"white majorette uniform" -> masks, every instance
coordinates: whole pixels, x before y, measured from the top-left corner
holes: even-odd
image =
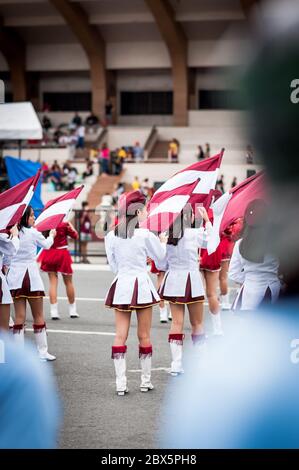
[[[242,285],[232,306],[232,310],[255,310],[262,302],[267,300],[273,303],[278,299],[281,285],[278,276],[279,263],[277,259],[270,255],[265,255],[264,261],[261,263],[250,262],[242,257],[239,247],[242,240],[238,240],[235,245],[230,263],[228,276],[232,280]]]
[[[204,301],[204,288],[198,260],[199,259],[198,250],[206,247],[209,235],[212,229],[212,224],[208,222],[205,229],[203,227],[197,228],[185,228],[183,237],[178,242],[176,246],[168,244],[166,252],[166,266],[167,270],[159,291],[160,296],[171,303],[186,304],[196,302]]]
[[[160,298],[147,272],[147,257],[153,259],[158,266],[165,261],[166,249],[165,244],[161,243],[157,236],[147,229],[139,228],[134,230],[134,235],[130,238],[122,238],[115,235],[114,231],[110,231],[105,238],[105,246],[108,262],[112,271],[118,275],[114,279],[106,297],[105,306],[124,311],[131,311],[137,309],[144,308],[159,303]]]
[[[3,255],[8,257],[14,256],[17,252],[19,248],[19,239],[17,236],[11,237],[5,233],[1,233],[0,236],[0,304],[11,304],[13,303],[9,288],[7,282],[6,278],[2,272],[3,262]]]
[[[52,236],[46,238],[33,227],[29,228],[23,227],[19,233],[20,245],[19,249],[15,255],[11,257],[5,257],[4,263],[10,267],[7,276],[7,282],[13,298],[17,298],[22,297],[26,298],[37,297],[42,297],[45,295],[44,290],[44,285],[40,275],[38,266],[36,260],[37,246],[47,249],[51,247],[54,240]]]

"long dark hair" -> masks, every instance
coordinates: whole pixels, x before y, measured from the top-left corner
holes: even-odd
[[[266,226],[265,222],[266,212],[266,205],[263,200],[257,199],[248,204],[245,212],[243,228],[240,236],[241,240],[239,249],[242,257],[251,262],[256,263],[260,263],[264,262],[266,251]]]
[[[120,219],[114,230],[115,235],[121,238],[131,238],[134,234],[134,230],[139,227],[137,215],[138,215],[138,211],[144,209],[144,204],[139,202],[137,203],[132,203],[130,206],[130,214],[120,214]]]
[[[18,229],[20,230],[23,228],[30,228],[29,223],[28,225],[29,218],[32,212],[33,211],[32,206],[28,205],[18,225]]]
[[[192,219],[192,209],[191,207],[186,210],[181,211],[180,215],[179,215],[169,229],[168,239],[167,244],[170,245],[177,246],[179,241],[183,238],[185,228],[189,228],[193,226]]]

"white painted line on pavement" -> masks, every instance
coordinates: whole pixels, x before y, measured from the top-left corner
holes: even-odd
[[[72,266],[74,271],[111,271],[112,274],[112,272],[108,264],[79,264],[73,263]]]
[[[104,302],[105,300],[105,298],[99,298],[81,297],[76,297],[76,301],[89,301],[100,302]],[[67,299],[69,298],[61,296],[63,297],[57,297],[58,300],[69,300]],[[49,298],[48,296],[44,297],[48,300],[49,300]]]
[[[170,372],[170,368],[164,367],[158,367],[156,368],[151,368],[151,371],[163,371]],[[137,369],[135,370],[128,370],[128,372],[136,373],[140,373],[141,371],[141,369]]]
[[[115,333],[108,332],[104,332],[86,331],[68,330],[48,329],[47,327],[47,333],[56,333],[73,334],[92,335],[98,335],[111,336],[115,336]],[[34,330],[30,328],[26,328],[27,331],[32,331]]]

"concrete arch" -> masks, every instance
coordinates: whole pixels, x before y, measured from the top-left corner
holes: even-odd
[[[173,86],[173,113],[174,125],[179,126],[184,126],[188,125],[188,79],[187,58],[188,46],[187,39],[182,27],[175,19],[174,11],[167,0],[145,0],[155,19],[157,25],[168,49],[170,56],[172,66]]]
[[[72,3],[67,0],[49,0],[62,16],[75,35],[87,54],[90,66],[90,70],[92,91],[92,110],[96,115],[100,115],[103,119],[105,115],[104,111],[106,100],[106,91],[107,85],[106,72],[105,45],[104,41],[99,32],[95,26],[90,25],[87,14],[78,3]]]

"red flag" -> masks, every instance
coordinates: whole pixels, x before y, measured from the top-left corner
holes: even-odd
[[[70,191],[63,195],[48,202],[43,210],[36,220],[35,223],[35,228],[41,232],[57,228],[62,221],[72,208],[75,201],[83,189],[84,185]]]
[[[209,255],[216,250],[220,240],[220,234],[234,221],[244,216],[246,208],[250,202],[256,199],[267,199],[266,180],[264,171],[260,171],[251,177],[247,179],[232,189],[221,196],[212,206],[214,217],[213,231],[207,246]]]
[[[41,170],[38,170],[37,174],[27,179],[16,185],[4,192],[0,194],[0,230],[4,230],[8,227],[11,227],[19,222],[24,212],[29,204],[39,180],[41,172]]]
[[[195,204],[200,204],[208,208],[211,202],[212,194],[216,184],[219,170],[224,150],[218,154],[205,160],[193,164],[177,173],[166,181],[154,194],[148,205],[148,218],[142,225],[154,231],[161,232],[167,230],[188,202],[194,207]]]

